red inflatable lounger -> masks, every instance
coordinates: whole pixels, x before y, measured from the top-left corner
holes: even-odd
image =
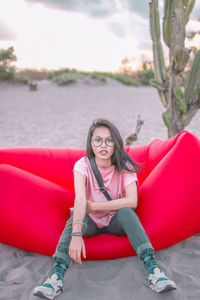
[[[0,150],[0,188],[1,192],[0,203],[0,242],[25,250],[47,255],[53,255],[69,215],[69,209],[74,204],[73,169],[74,163],[85,154],[85,149],[47,148],[9,148]],[[168,247],[199,232],[200,232],[200,185],[199,181],[200,159],[200,139],[185,130],[174,137],[166,140],[155,140],[148,145],[137,147],[127,147],[126,150],[133,159],[144,166],[142,174],[138,174],[139,184],[138,188],[139,198],[139,203],[136,211],[153,245],[156,250]],[[84,238],[86,249],[87,260],[96,260],[118,258],[136,255],[126,236],[119,236],[103,234]]]

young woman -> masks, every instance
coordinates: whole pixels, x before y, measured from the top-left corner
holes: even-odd
[[[75,201],[74,209],[71,209],[71,215],[61,236],[55,254],[53,255],[54,265],[52,273],[42,285],[34,289],[34,295],[50,299],[61,293],[64,281],[64,276],[66,271],[71,265],[73,261],[81,265],[81,252],[83,253],[83,257],[86,258],[86,252],[83,237],[104,233],[119,235],[127,235],[132,246],[145,267],[150,285],[153,290],[157,292],[161,292],[171,290],[176,288],[176,284],[167,278],[161,267],[157,265],[152,245],[141,224],[135,212],[138,200],[137,193],[137,177],[136,172],[141,170],[139,165],[132,160],[129,155],[125,152],[122,139],[118,130],[110,121],[103,119],[98,119],[93,121],[88,133],[87,144],[87,151],[86,156],[77,161],[74,167]],[[105,196],[100,190],[89,161],[90,158],[94,158],[106,188],[112,200],[107,200]]]

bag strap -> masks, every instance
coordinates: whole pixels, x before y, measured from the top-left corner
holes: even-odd
[[[103,192],[103,193],[108,200],[112,200],[105,187],[100,173],[97,166],[94,158],[89,158],[90,163],[94,174],[98,184],[100,188],[100,191]]]

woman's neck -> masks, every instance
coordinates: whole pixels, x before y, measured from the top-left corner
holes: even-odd
[[[112,163],[111,164],[111,159],[104,159],[102,160],[95,157],[95,159],[97,166],[101,167],[102,168],[107,168],[111,167]]]

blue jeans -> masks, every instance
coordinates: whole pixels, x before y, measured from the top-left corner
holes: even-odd
[[[83,227],[82,232],[84,237],[87,237],[100,234],[112,234],[120,236],[127,235],[130,242],[132,246],[135,250],[138,256],[147,248],[153,248],[149,239],[143,228],[139,219],[133,208],[124,207],[119,209],[115,215],[112,218],[109,225],[102,228],[98,228],[94,222],[87,213],[83,221],[88,225]],[[53,259],[60,258],[64,260],[69,267],[72,263],[72,260],[68,254],[69,247],[71,240],[72,225],[73,219],[72,213],[67,222],[59,241],[55,254],[53,255]]]

